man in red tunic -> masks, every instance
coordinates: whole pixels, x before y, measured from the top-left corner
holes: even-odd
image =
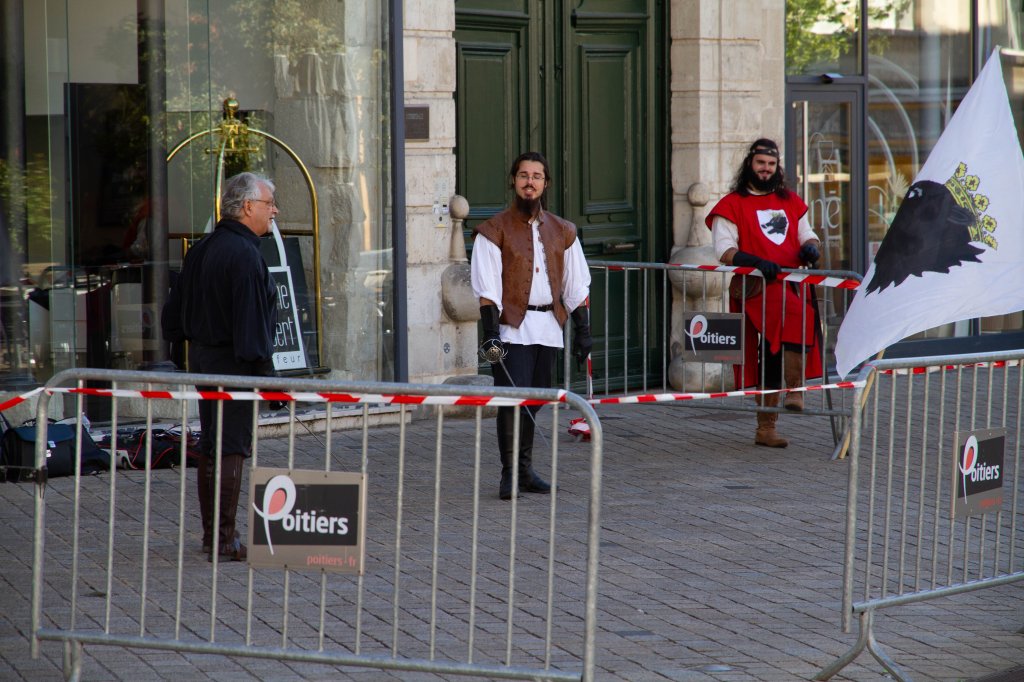
[[[821,377],[822,371],[818,341],[817,318],[808,290],[801,291],[800,285],[775,280],[782,268],[797,268],[804,264],[813,265],[819,258],[819,241],[807,219],[807,206],[797,194],[787,189],[776,142],[762,137],[751,145],[729,193],[710,212],[705,221],[712,232],[716,255],[723,264],[758,268],[764,277],[734,275],[730,291],[730,311],[745,312],[745,364],[734,366],[736,388],[780,389],[784,377],[788,388],[801,387],[806,379]],[[758,412],[755,444],[771,447],[787,447],[788,441],[777,434],[775,427],[778,414],[774,412]],[[789,411],[803,410],[803,392],[787,393],[784,405]],[[768,407],[778,407],[779,393],[759,396],[759,404]]]

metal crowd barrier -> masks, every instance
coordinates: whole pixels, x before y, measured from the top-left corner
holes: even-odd
[[[673,346],[673,286],[686,303],[675,303],[677,316],[691,317],[697,313],[720,315],[729,313],[729,278],[737,278],[745,287],[763,279],[759,271],[728,266],[600,261],[590,261],[594,290],[603,290],[603,307],[591,310],[591,325],[596,336],[604,337],[593,349],[593,384],[596,399],[637,393],[647,394],[692,391],[723,393],[734,389],[733,363],[693,359],[691,352]],[[821,379],[809,379],[801,372],[801,387],[806,387],[803,414],[830,417],[834,440],[839,445],[853,407],[848,390],[815,390],[839,380],[835,372],[834,349],[837,332],[862,277],[856,272],[800,269],[781,269],[787,283],[814,285],[796,287],[802,304],[813,295],[818,318],[820,361],[823,371]],[[748,397],[737,396],[686,403],[692,407],[746,411],[769,411],[793,414],[782,407],[763,408]],[[697,384],[697,388],[671,386],[671,374]],[[747,338],[745,325],[740,325],[740,343],[744,347],[759,340]],[[783,300],[782,315],[803,315],[803,304],[798,311],[787,311]],[[569,358],[565,362],[566,389],[570,384]],[[678,329],[676,337],[684,337],[688,329]],[[739,313],[746,314],[746,300]],[[806,368],[806,356],[800,363]],[[763,382],[763,371],[757,381]]]
[[[850,633],[853,617],[858,619],[859,635],[854,647],[817,675],[817,681],[832,678],[866,648],[894,679],[910,680],[877,642],[873,626],[878,611],[1024,580],[1024,509],[1022,503],[1021,447],[1024,350],[1011,352],[872,361],[862,369],[858,378],[866,383],[856,390],[852,417],[842,601],[842,629]]]
[[[46,423],[54,394],[76,402],[81,415],[84,395],[111,397],[111,435],[128,426],[118,412],[130,404],[135,415],[142,401],[147,431],[161,425],[153,416],[153,401],[172,399],[180,405],[179,428],[187,424],[187,402],[197,396],[195,385],[227,387],[231,398],[252,401],[255,427],[260,397],[323,404],[325,429],[318,434],[302,426],[291,401],[286,436],[270,439],[256,433],[245,479],[253,480],[257,466],[315,473],[353,471],[363,480],[364,571],[355,576],[302,567],[269,569],[209,559],[201,552],[195,469],[187,469],[184,438],[177,468],[153,471],[148,449],[143,470],[88,476],[52,480],[36,475],[31,648],[38,658],[41,639],[63,641],[65,674],[69,680],[81,677],[84,645],[101,645],[492,678],[544,680],[590,680],[594,677],[602,453],[602,427],[592,407],[576,394],[553,390],[346,382],[81,369],[56,374],[38,397],[37,423]],[[502,405],[551,405],[539,414],[534,459],[550,475],[551,495],[499,501],[497,447],[483,446],[484,433],[494,434],[493,419],[482,419],[483,410]],[[587,465],[561,466],[557,437],[560,412],[569,407],[585,417],[591,433]],[[380,404],[397,407],[397,425],[373,425],[369,407]],[[360,429],[337,432],[338,406],[358,422]],[[254,505],[247,482],[242,489],[238,528]],[[413,407],[436,410],[436,418],[411,419]],[[41,472],[47,445],[38,438],[35,463]],[[470,411],[475,420],[451,421],[450,410]],[[571,492],[557,490],[562,478],[576,484]],[[110,389],[85,388],[87,382],[110,382]],[[62,528],[59,535],[46,522],[50,513]]]

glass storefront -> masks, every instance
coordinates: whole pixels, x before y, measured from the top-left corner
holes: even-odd
[[[868,18],[868,149],[867,246],[869,259],[873,257],[908,189],[973,80],[971,50],[971,8],[969,3],[951,3],[944,0],[915,0],[885,15]],[[953,323],[923,332],[913,338],[945,337],[968,332],[968,323],[963,322],[959,331]]]
[[[983,0],[979,2],[977,59],[987,57],[996,45],[1003,47],[1003,69],[1015,125],[1019,136],[1024,132],[1024,5],[1011,0]],[[1024,330],[1024,311],[1011,314],[987,318],[980,320],[980,332],[993,333]]]
[[[168,369],[171,353],[159,330],[159,312],[189,244],[212,228],[218,207],[215,195],[222,179],[244,169],[268,174],[277,185],[279,239],[264,238],[264,257],[279,270],[283,307],[296,310],[278,318],[283,374],[329,374],[332,378],[378,380],[393,379],[391,216],[387,2],[324,0],[101,0],[87,2],[5,0],[2,4],[3,56],[0,151],[0,391],[37,384],[65,367]]]
[[[833,82],[858,90],[865,104],[863,121],[865,193],[862,214],[850,217],[853,225],[864,225],[862,237],[835,242],[828,212],[823,210],[815,227],[826,237],[833,263],[849,264],[863,272],[874,256],[906,192],[995,44],[1018,51],[1022,43],[1022,8],[1019,2],[992,0],[970,3],[953,0],[906,0],[830,1],[787,0],[787,68],[792,100],[812,86],[827,94]],[[921,333],[913,338],[935,338],[1024,330],[1021,313],[995,318],[951,324]],[[1024,53],[1019,57],[1003,55],[1009,95],[1020,133],[1024,108],[1024,86],[1019,85],[1024,74]],[[808,134],[789,125],[787,135]],[[804,150],[808,158],[818,151],[810,148]]]
[[[859,0],[786,0],[786,76],[818,75],[830,73],[846,75],[860,74],[860,31],[861,21]]]

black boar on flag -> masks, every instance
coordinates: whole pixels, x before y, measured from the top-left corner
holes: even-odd
[[[845,377],[861,362],[895,342],[926,329],[966,319],[1012,313],[1024,309],[1024,281],[1020,265],[1024,262],[1024,159],[1011,112],[997,47],[953,116],[906,195],[839,329],[835,351],[838,374]]]

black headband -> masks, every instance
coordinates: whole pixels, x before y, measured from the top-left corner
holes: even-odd
[[[752,148],[749,153],[751,157],[758,154],[767,155],[777,158],[779,158],[779,152],[777,148],[773,147],[757,146],[759,147]]]

